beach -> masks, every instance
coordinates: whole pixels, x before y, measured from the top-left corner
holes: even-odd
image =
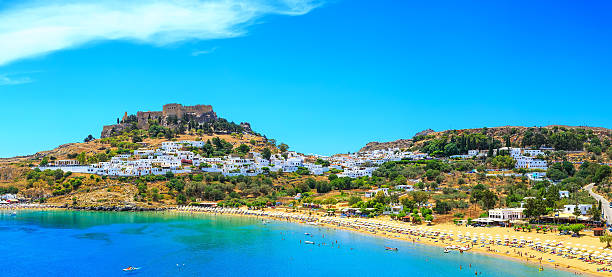
[[[447,248],[451,251],[457,251],[461,248],[471,251],[518,260],[542,266],[542,269],[553,268],[574,272],[578,274],[598,276],[608,276],[612,273],[601,271],[606,268],[612,268],[612,251],[603,248],[598,238],[582,234],[579,238],[549,232],[543,233],[515,231],[511,228],[495,227],[475,227],[457,226],[453,224],[443,224],[428,226],[411,224],[393,220],[378,219],[348,218],[285,211],[277,209],[263,210],[253,210],[233,208],[201,208],[184,206],[175,210],[181,212],[201,212],[213,214],[261,217],[263,219],[273,219],[349,230],[372,235]]]
[[[11,254],[0,260],[0,264],[6,276],[122,276],[126,274],[122,269],[132,266],[140,269],[132,274],[143,276],[287,276],[305,277],[326,276],[379,276],[383,274],[393,276],[476,276],[518,277],[531,277],[540,276],[563,277],[573,276],[572,272],[550,269],[540,272],[537,265],[468,251],[461,254],[456,251],[446,254],[438,247],[330,227],[319,224],[303,224],[297,220],[273,220],[256,216],[237,216],[195,212],[122,212],[70,210],[24,210],[17,210],[15,215],[6,211],[0,211],[0,225],[4,238],[0,251]],[[400,249],[391,252],[387,247]]]
[[[390,239],[402,240],[415,244],[422,244],[440,247],[440,252],[444,249],[451,251],[471,251],[485,254],[529,263],[541,266],[544,271],[548,268],[552,268],[573,272],[577,274],[597,276],[608,276],[612,273],[601,271],[602,268],[612,268],[612,251],[603,248],[598,238],[588,235],[583,235],[579,238],[549,232],[545,234],[541,233],[515,231],[511,228],[495,227],[473,227],[459,226],[452,224],[441,224],[429,226],[423,225],[416,225],[395,220],[380,218],[375,219],[329,216],[316,213],[306,213],[280,209],[252,210],[241,208],[207,208],[188,206],[180,206],[175,209],[167,209],[171,213],[202,213],[216,215],[252,217],[261,218],[263,224],[267,220],[278,220],[315,226],[347,230]],[[63,210],[57,207],[36,204],[22,205],[1,206],[2,210],[38,210],[42,211]],[[590,257],[591,261],[584,261]]]

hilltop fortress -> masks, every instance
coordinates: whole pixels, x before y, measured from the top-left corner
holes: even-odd
[[[114,133],[126,129],[130,124],[135,123],[139,129],[148,129],[151,120],[159,121],[162,126],[167,126],[172,125],[172,119],[176,119],[180,120],[188,117],[200,123],[209,122],[217,120],[217,116],[211,105],[206,105],[184,106],[180,104],[172,103],[163,106],[162,111],[138,111],[136,115],[132,115],[128,116],[127,111],[124,115],[121,121],[117,124],[104,126],[101,134],[101,138],[108,137]]]
[[[199,122],[211,121],[218,118],[211,105],[206,105],[184,106],[180,104],[164,104],[162,111],[145,111],[147,112],[140,111],[136,113],[138,129],[148,129],[150,119],[163,121],[170,117],[174,117],[178,119],[182,119],[186,116],[191,116]],[[123,122],[127,121],[125,114],[124,116]]]

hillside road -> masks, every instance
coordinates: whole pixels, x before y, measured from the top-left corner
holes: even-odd
[[[608,200],[607,200],[602,196],[594,192],[593,191],[592,189],[594,185],[594,183],[592,183],[588,185],[583,188],[593,197],[597,200],[601,202],[602,207],[603,217],[608,225],[612,225],[612,208],[610,208],[610,204]]]

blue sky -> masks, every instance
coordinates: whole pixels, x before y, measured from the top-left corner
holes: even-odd
[[[369,141],[386,141],[411,137],[418,131],[429,128],[436,130],[514,125],[537,126],[556,124],[612,127],[612,77],[612,22],[610,1],[365,1],[360,0],[308,1],[292,0],[156,1],[154,5],[142,0],[123,6],[116,1],[0,1],[0,115],[3,131],[0,136],[0,157],[28,154],[52,148],[64,143],[80,141],[89,134],[99,137],[102,125],[111,124],[124,112],[133,113],[139,110],[160,110],[164,103],[211,104],[219,116],[238,122],[248,120],[256,131],[290,145],[295,151],[326,154],[355,151]]]

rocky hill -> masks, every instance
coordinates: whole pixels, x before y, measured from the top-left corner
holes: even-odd
[[[250,124],[246,122],[242,122],[238,124],[226,120],[217,116],[211,105],[206,105],[184,106],[180,104],[173,103],[164,105],[161,111],[139,111],[134,115],[129,115],[126,111],[121,120],[117,117],[117,124],[103,126],[100,137],[103,138],[112,136],[135,130],[150,130],[161,131],[162,134],[171,133],[176,133],[183,134],[187,130],[198,130],[202,133],[210,134],[253,133]]]
[[[391,148],[398,148],[402,149],[409,148],[414,144],[412,139],[400,139],[395,141],[389,142],[370,142],[368,143],[358,151],[361,151],[359,152],[378,150],[386,149]]]
[[[561,150],[583,150],[587,147],[594,147],[602,143],[608,143],[612,138],[612,130],[607,128],[599,127],[575,126],[551,125],[550,126],[538,127],[509,126],[476,128],[472,129],[448,130],[437,132],[430,129],[418,133],[411,139],[401,139],[389,142],[370,142],[359,151],[367,151],[390,148],[409,148],[426,152],[443,151],[432,144],[444,146],[450,143],[460,144],[464,143],[475,149],[486,147],[500,147],[504,146],[521,147],[551,147]]]

